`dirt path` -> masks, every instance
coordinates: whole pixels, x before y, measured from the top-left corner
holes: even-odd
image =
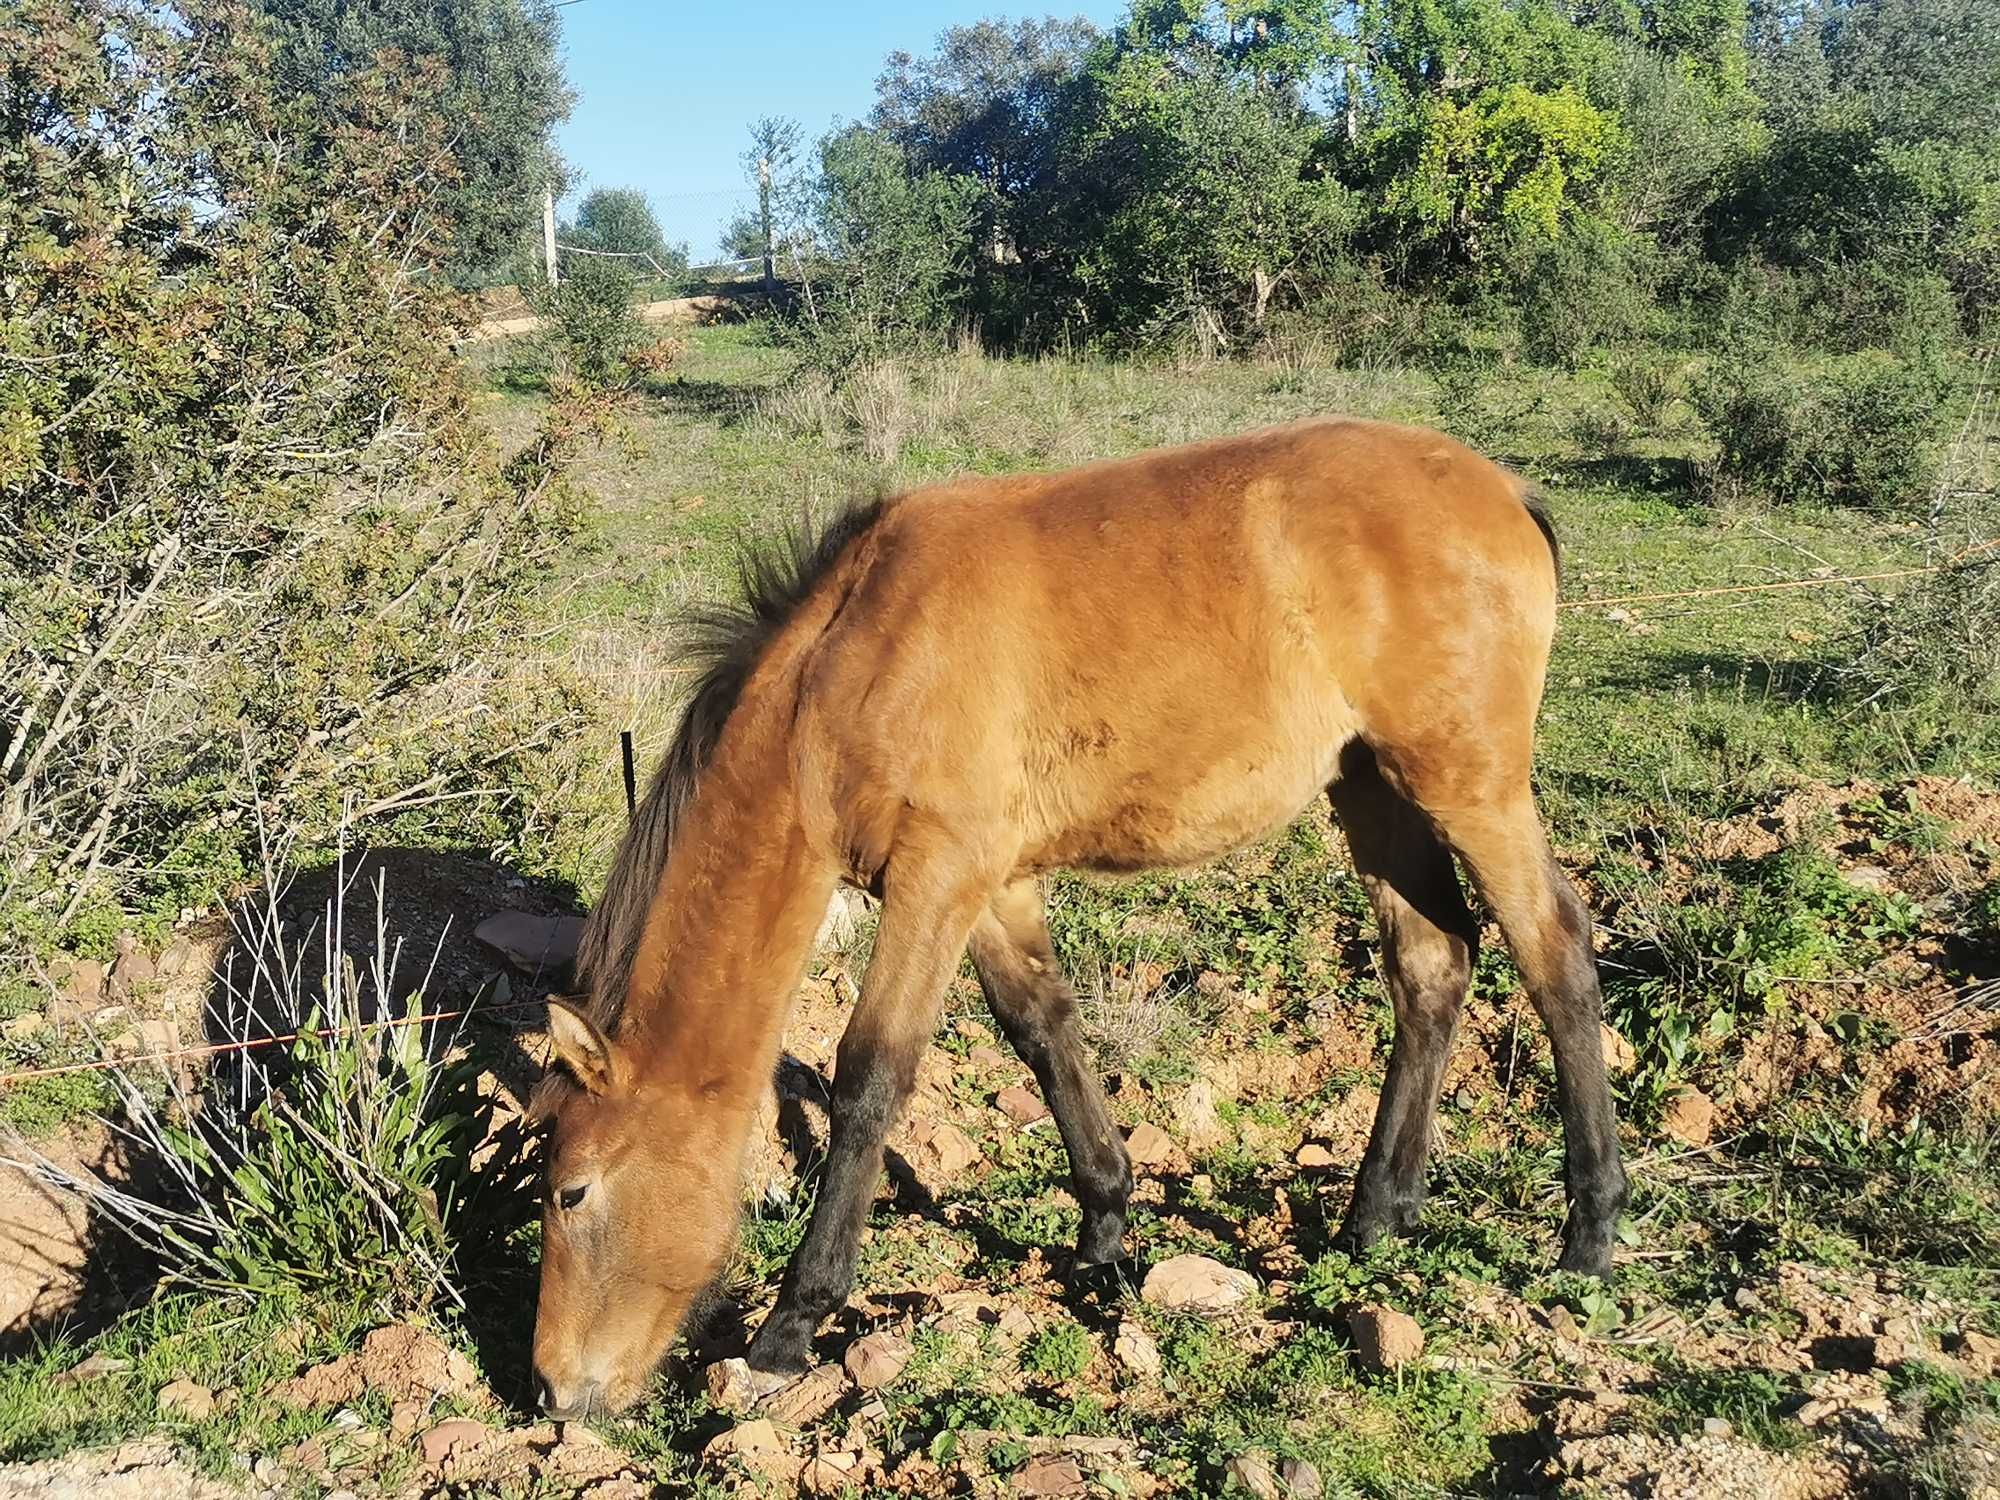
[[[634,311],[643,322],[670,325],[707,324],[741,318],[745,311],[745,302],[733,297],[706,294],[696,296],[659,300],[639,305]],[[463,346],[531,333],[540,327],[543,320],[530,314],[485,320],[473,327],[459,340]]]

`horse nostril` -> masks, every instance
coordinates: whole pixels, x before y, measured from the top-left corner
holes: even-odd
[[[593,1409],[601,1404],[602,1386],[595,1381],[583,1380],[576,1383],[567,1397],[560,1395],[551,1380],[537,1373],[535,1380],[538,1405],[551,1418],[558,1421],[587,1419]]]

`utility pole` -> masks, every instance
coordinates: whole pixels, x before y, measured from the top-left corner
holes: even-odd
[[[767,295],[774,294],[776,287],[773,227],[771,204],[771,170],[769,156],[760,156],[757,165],[760,214],[763,242],[763,289]]]
[[[542,219],[543,241],[547,279],[550,286],[556,286],[559,280],[556,237],[556,222],[552,189],[545,189]]]

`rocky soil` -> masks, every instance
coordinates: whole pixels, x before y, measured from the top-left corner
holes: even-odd
[[[1963,1494],[2000,1496],[2000,1446],[1977,1413],[1944,1432],[1910,1391],[1942,1377],[1976,1389],[2000,1376],[1990,1310],[1959,1278],[1937,1286],[1897,1264],[1829,1264],[1798,1253],[1761,1254],[1755,1271],[1697,1298],[1645,1277],[1721,1251],[1733,1227],[1700,1219],[1736,1166],[1729,1151],[1832,1068],[1855,1080],[1867,1127],[1892,1132],[1952,1110],[1959,1122],[1990,1120],[2000,1082],[1989,956],[1968,951],[1957,916],[1964,893],[1993,878],[2000,796],[1935,777],[1905,786],[1818,788],[1645,855],[1665,900],[1698,887],[1703,870],[1827,829],[1845,880],[1905,897],[1914,923],[1868,971],[1797,987],[1754,1015],[1628,1144],[1633,1171],[1684,1196],[1693,1216],[1672,1228],[1640,1222],[1616,1305],[1602,1319],[1573,1298],[1433,1265],[1332,1295],[1314,1278],[1372,1118],[1384,1039],[1367,1012],[1308,995],[1288,1007],[1220,969],[1187,974],[1135,959],[1100,985],[1092,1016],[1199,995],[1213,1017],[1176,1073],[1119,1070],[1111,1085],[1139,1178],[1143,1262],[1126,1283],[1080,1297],[1064,1276],[1065,1231],[992,1237],[992,1216],[1026,1163],[1048,1164],[1054,1123],[961,978],[892,1153],[856,1296],[817,1345],[818,1366],[797,1382],[763,1380],[741,1363],[743,1335],[769,1307],[773,1279],[746,1266],[729,1286],[736,1305],[667,1375],[696,1408],[669,1463],[617,1423],[594,1432],[536,1422],[494,1394],[515,1372],[482,1371],[431,1330],[393,1325],[254,1394],[181,1382],[158,1390],[162,1418],[202,1422],[249,1396],[311,1417],[310,1434],[273,1451],[240,1450],[210,1474],[161,1436],[0,1470],[0,1497],[270,1494],[647,1496],[704,1482],[761,1493],[1069,1496],[1236,1492],[1273,1497],[1340,1493],[1339,1478],[1296,1454],[1250,1449],[1203,1462],[1169,1449],[1184,1380],[1166,1330],[1202,1323],[1253,1360],[1277,1353],[1313,1321],[1339,1329],[1362,1389],[1392,1392],[1431,1373],[1482,1383],[1494,1457],[1488,1490],[1655,1498],[1912,1494],[1913,1473],[1947,1473]],[[1474,1000],[1445,1083],[1442,1155],[1548,1145],[1546,1050],[1523,996],[1504,992]],[[793,1213],[823,1134],[830,1064],[853,992],[854,968],[833,945],[806,981],[745,1189],[760,1219]],[[15,1173],[0,1177],[0,1321],[46,1327],[83,1286],[75,1208]],[[146,1043],[187,1035],[202,956],[190,953],[69,977],[42,1024],[124,1023]],[[546,990],[546,965],[471,941],[476,918],[510,904],[553,918],[561,904],[470,877],[428,890],[415,915],[420,929],[452,932],[445,991],[532,999]],[[952,1359],[979,1361],[994,1396],[1061,1392],[1103,1414],[1100,1431],[1048,1435],[959,1422],[941,1439],[915,1440],[911,1392]],[[1720,1394],[1766,1378],[1782,1386],[1753,1431],[1725,1397],[1663,1417],[1663,1371],[1692,1371]],[[494,1087],[513,1090],[539,1051],[535,1032],[495,1029]],[[1884,797],[1950,827],[1943,839],[1904,842],[1879,836]],[[1646,1065],[1629,1040],[1607,1027],[1606,1058],[1623,1075]],[[1615,897],[1585,861],[1576,874],[1612,912],[1606,945],[1620,941]],[[1073,1215],[1064,1183],[1052,1179],[1034,1197]],[[42,1144],[86,1162],[91,1135]],[[1552,1258],[1547,1203],[1531,1231]]]

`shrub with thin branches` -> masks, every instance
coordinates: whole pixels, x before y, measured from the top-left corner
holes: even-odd
[[[510,785],[574,711],[486,668],[524,576],[561,544],[575,510],[563,476],[565,456],[596,414],[571,402],[510,459],[476,420],[450,345],[461,307],[438,275],[453,238],[438,209],[456,170],[434,70],[385,56],[318,91],[288,92],[274,84],[274,34],[255,10],[224,0],[146,7],[106,0],[27,0],[0,15],[0,377],[0,788],[0,955],[83,944],[132,915],[157,931],[189,909],[214,908],[249,871],[249,815],[325,833],[350,791],[401,840],[494,844],[509,837]]]
[[[1880,597],[1867,609],[1860,627],[1860,648],[1850,669],[1872,700],[1953,716],[2000,714],[2000,547],[1985,546],[1895,595]]]

